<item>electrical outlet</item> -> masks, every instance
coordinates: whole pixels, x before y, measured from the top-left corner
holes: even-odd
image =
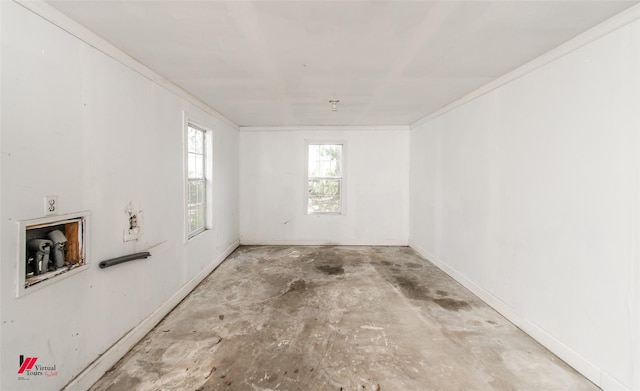
[[[129,213],[129,227],[124,230],[124,242],[131,241],[138,241],[141,231],[140,223],[139,219],[141,211],[138,211],[138,213]]]
[[[128,217],[127,225],[128,227],[124,229],[124,233],[123,238],[124,242],[133,241],[138,241],[142,232],[142,212],[137,205],[134,205],[133,202],[130,202],[127,207],[125,211]]]
[[[53,195],[54,196],[45,196],[44,199],[44,214],[47,215],[54,215],[58,213],[58,201],[57,196]]]

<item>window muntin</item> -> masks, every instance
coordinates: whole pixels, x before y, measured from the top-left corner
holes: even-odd
[[[342,213],[343,159],[343,144],[308,144],[308,173],[307,214],[333,213]]]
[[[206,229],[206,202],[207,198],[206,189],[206,171],[205,167],[206,157],[206,131],[188,123],[187,130],[187,180],[186,199],[187,237],[191,238]]]

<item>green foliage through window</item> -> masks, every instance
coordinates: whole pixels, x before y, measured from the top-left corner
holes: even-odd
[[[206,225],[206,189],[205,166],[205,131],[188,124],[187,147],[187,212],[187,221],[188,237],[191,237],[203,231]]]
[[[308,147],[308,213],[340,213],[342,208],[342,161],[343,145],[339,144],[310,144]]]

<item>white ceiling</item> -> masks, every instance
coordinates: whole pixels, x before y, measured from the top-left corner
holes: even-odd
[[[481,1],[254,1],[75,1],[49,1],[56,8],[212,107],[240,126],[408,125],[553,48],[638,2],[605,0]],[[329,99],[339,99],[338,111],[332,112]]]

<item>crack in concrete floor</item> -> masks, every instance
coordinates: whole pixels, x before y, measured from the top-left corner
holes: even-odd
[[[385,390],[599,390],[595,386],[436,267],[407,247],[340,246],[244,246],[239,248],[210,275],[111,370],[92,387],[92,391],[117,390],[246,390],[257,391],[280,390]]]

